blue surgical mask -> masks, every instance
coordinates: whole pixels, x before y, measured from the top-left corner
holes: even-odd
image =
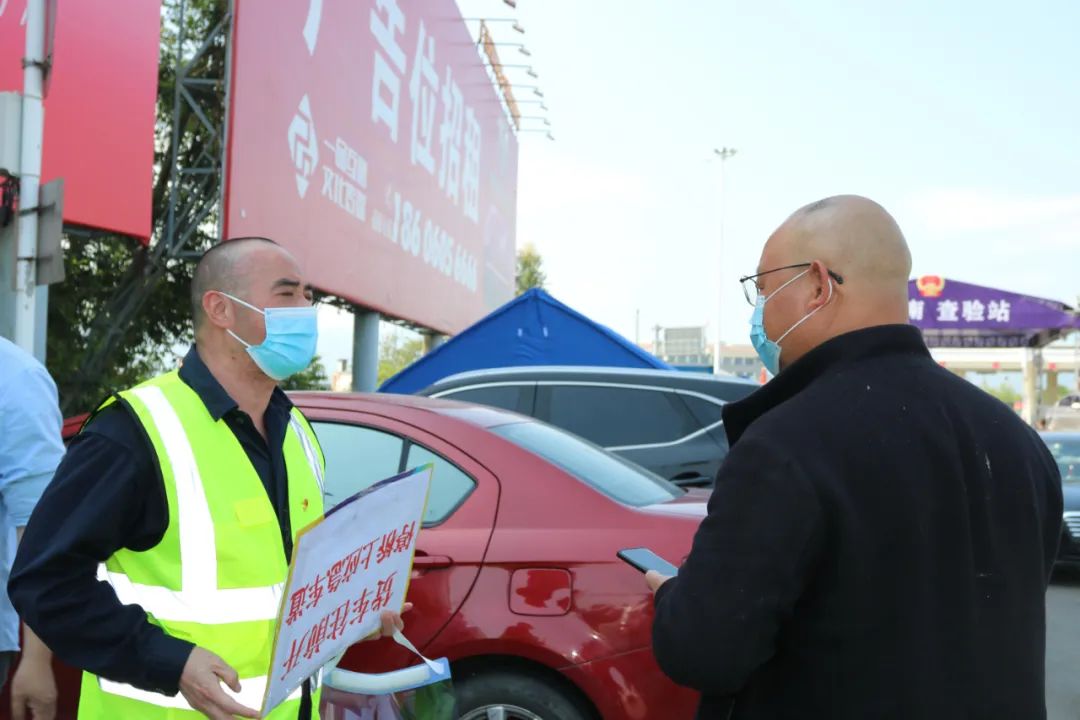
[[[306,307],[271,307],[260,309],[240,299],[226,293],[220,294],[264,316],[266,336],[263,342],[253,346],[229,330],[229,334],[243,345],[254,362],[267,376],[278,382],[307,368],[315,355],[318,334],[316,308],[312,306]]]
[[[778,344],[768,338],[763,325],[763,316],[766,299],[759,295],[751,320],[751,328],[750,339],[755,351],[767,370],[775,376],[779,371],[780,349]]]
[[[780,344],[787,336],[831,301],[833,294],[833,283],[829,280],[829,297],[825,304],[820,306],[804,316],[775,341],[768,339],[764,326],[764,309],[767,302],[788,286],[810,272],[809,268],[782,285],[767,297],[759,296],[751,318],[751,331],[750,336],[751,342],[758,356],[768,371],[774,376],[778,374],[780,369],[781,348]]]

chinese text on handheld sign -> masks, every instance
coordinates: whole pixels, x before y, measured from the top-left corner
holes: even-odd
[[[293,554],[290,576],[281,607],[267,692],[263,705],[263,716],[286,699],[300,685],[352,645],[379,630],[382,610],[399,611],[405,600],[417,538],[421,525],[433,466],[427,465],[383,482],[332,509],[323,520],[300,533]]]

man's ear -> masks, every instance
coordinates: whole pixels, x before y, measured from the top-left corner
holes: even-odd
[[[835,287],[829,288],[833,281],[829,275],[827,266],[820,261],[815,260],[811,264],[808,274],[808,276],[813,284],[814,290],[810,301],[807,307],[807,311],[815,311],[829,302],[833,293],[835,293]]]
[[[232,303],[228,301],[222,293],[215,291],[209,291],[203,294],[202,303],[203,310],[208,322],[220,328],[227,329],[232,327],[233,323],[233,310]]]

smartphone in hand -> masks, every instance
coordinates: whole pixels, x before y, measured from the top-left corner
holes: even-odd
[[[628,548],[618,551],[617,557],[643,573],[653,569],[662,575],[670,577],[677,576],[678,568],[647,548]]]

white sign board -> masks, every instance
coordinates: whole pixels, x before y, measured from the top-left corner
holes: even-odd
[[[433,466],[427,465],[375,485],[329,511],[324,519],[301,532],[295,544],[289,577],[278,620],[273,659],[262,711],[264,717],[302,684],[349,647],[376,632],[381,625],[380,614],[384,610],[400,611],[406,596],[418,534],[426,504]]]

